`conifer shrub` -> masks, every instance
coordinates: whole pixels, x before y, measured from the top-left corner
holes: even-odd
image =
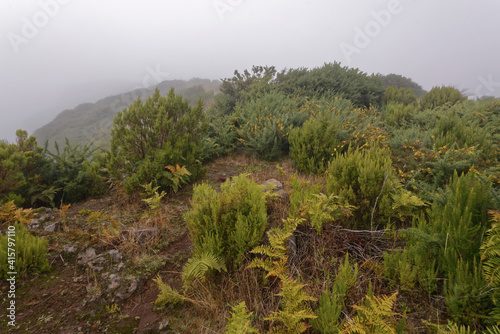
[[[48,262],[46,248],[48,244],[47,240],[33,235],[27,230],[23,223],[16,223],[13,225],[15,233],[12,236],[8,234],[0,236],[0,278],[3,279],[9,277],[8,272],[16,272],[19,278],[29,273],[36,272],[45,272],[49,270],[50,266]],[[15,256],[14,260],[9,258]]]
[[[384,108],[382,114],[386,124],[392,127],[399,127],[403,126],[408,127],[414,116],[417,110],[417,108],[412,104],[406,105],[402,103],[389,102]]]
[[[416,96],[411,88],[405,88],[403,87],[399,88],[396,86],[390,86],[386,88],[386,89],[382,98],[382,102],[385,106],[391,103],[401,104],[405,106],[412,105],[417,105],[418,101]]]
[[[304,172],[319,174],[325,172],[329,161],[336,152],[340,150],[340,145],[341,141],[338,134],[338,126],[335,120],[332,121],[328,119],[327,115],[321,115],[318,117],[307,121],[299,128],[292,129],[289,137],[290,151],[290,156],[295,163],[298,169]]]
[[[267,221],[267,215],[265,197],[262,187],[242,174],[222,184],[220,194],[209,185],[205,183],[195,186],[191,204],[191,210],[186,213],[185,217],[194,247],[193,255],[204,254],[212,254],[221,259],[228,266],[236,266],[240,264],[246,252],[257,245],[262,239]]]
[[[381,217],[391,214],[391,192],[395,179],[392,168],[392,164],[390,156],[390,150],[374,146],[363,150],[350,148],[346,153],[336,156],[330,163],[328,169],[326,191],[327,195],[335,195],[339,196],[349,204],[357,208],[354,212],[356,227],[373,228],[373,224]]]
[[[442,106],[446,104],[453,105],[458,102],[464,101],[468,98],[464,96],[460,91],[453,87],[442,86],[440,87],[434,87],[427,93],[423,97],[420,104],[422,110],[429,109],[433,109]]]
[[[174,183],[166,166],[185,166],[190,174],[189,182],[202,175],[203,170],[200,160],[203,154],[201,141],[206,128],[203,110],[203,104],[200,99],[195,107],[191,107],[186,99],[180,95],[176,95],[172,88],[166,97],[161,97],[158,90],[144,102],[139,98],[115,117],[111,135],[111,148],[108,160],[108,168],[112,177],[122,183],[127,193],[141,190],[141,185],[151,183],[165,190],[173,187]]]
[[[420,273],[418,279],[421,286],[425,287],[427,278],[433,278],[428,273],[435,273],[436,278],[445,278],[444,293],[449,311],[452,318],[462,323],[473,324],[480,324],[484,322],[484,317],[491,309],[485,289],[486,284],[481,275],[480,257],[480,248],[483,236],[490,225],[487,213],[491,204],[490,189],[491,185],[490,181],[485,182],[476,177],[476,173],[472,172],[459,176],[456,171],[444,194],[437,198],[430,209],[428,217],[420,216],[415,223],[415,227],[405,230],[404,233],[409,236],[405,251],[409,252],[408,257],[413,265],[417,266]],[[436,289],[436,283],[430,290]]]
[[[288,153],[289,148],[288,139],[289,133],[292,128],[300,126],[307,120],[309,114],[298,108],[298,103],[282,93],[276,92],[271,92],[259,97],[258,97],[244,103],[237,105],[235,116],[238,117],[239,128],[237,128],[239,136],[239,140],[243,145],[246,150],[262,159],[271,160]]]

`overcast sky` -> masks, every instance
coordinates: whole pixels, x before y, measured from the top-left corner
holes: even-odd
[[[0,0],[0,137],[13,141],[16,128],[33,131],[51,120],[62,110],[141,86],[149,86],[163,80],[202,78],[217,79],[231,77],[235,69],[242,70],[253,65],[273,65],[278,68],[317,67],[324,63],[337,61],[368,73],[394,73],[408,76],[428,90],[437,85],[453,85],[472,94],[500,96],[500,19],[500,0],[246,0],[25,0]]]

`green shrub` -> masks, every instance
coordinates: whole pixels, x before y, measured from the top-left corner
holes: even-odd
[[[141,185],[150,183],[163,189],[173,188],[174,183],[166,166],[185,166],[191,175],[190,181],[200,176],[203,171],[200,161],[202,154],[201,138],[206,129],[206,124],[204,120],[203,105],[200,99],[195,107],[191,107],[187,100],[178,95],[171,89],[167,97],[161,97],[158,89],[144,104],[139,97],[129,108],[122,111],[115,117],[112,132],[111,149],[108,162],[108,168],[112,177],[122,183],[128,193],[141,190]]]
[[[357,226],[373,228],[373,224],[382,216],[388,216],[391,212],[391,191],[395,179],[392,169],[389,149],[380,148],[375,146],[362,150],[350,148],[345,154],[339,155],[330,162],[328,170],[326,191],[328,195],[337,195],[346,201],[351,205],[357,208],[354,213]]]
[[[399,88],[396,86],[390,86],[386,88],[382,101],[383,104],[386,105],[390,103],[401,104],[405,106],[412,105],[417,105],[417,98],[411,88],[402,88],[404,87]]]
[[[238,117],[239,128],[238,129],[239,139],[247,150],[252,153],[263,159],[272,160],[287,153],[289,148],[288,139],[289,132],[293,127],[297,127],[302,125],[308,117],[306,113],[298,109],[298,104],[293,100],[282,93],[276,92],[272,92],[251,100],[237,106],[235,115]]]
[[[289,139],[290,149],[290,156],[295,163],[298,169],[304,172],[311,173],[315,173],[319,174],[325,172],[328,162],[337,151],[340,151],[340,140],[338,137],[338,126],[336,122],[329,120],[327,115],[319,115],[316,119],[311,119],[304,123],[302,127],[293,129],[290,133]]]
[[[50,166],[43,172],[49,183],[59,189],[54,200],[57,202],[61,201],[66,203],[70,203],[85,199],[89,196],[93,196],[101,194],[105,192],[107,188],[106,182],[99,171],[101,164],[97,161],[93,160],[92,156],[96,149],[92,149],[92,144],[87,144],[81,148],[80,145],[72,146],[66,138],[66,144],[61,152],[58,143],[55,142],[56,153],[52,153],[46,150],[45,153],[50,161]]]
[[[390,102],[384,107],[382,115],[387,125],[394,127],[399,127],[403,126],[408,127],[413,117],[417,110],[414,104],[405,105],[401,103]]]
[[[491,300],[495,306],[491,314],[492,319],[497,323],[500,323],[500,273],[498,269],[500,266],[500,211],[490,211],[493,222],[492,227],[486,232],[486,237],[481,246],[481,258],[483,265],[483,275],[486,282],[488,282],[488,286],[494,289],[490,295]]]
[[[423,110],[428,109],[432,109],[448,104],[452,105],[458,102],[463,101],[467,99],[460,91],[455,88],[451,87],[442,86],[440,87],[433,87],[428,93],[424,95],[420,103],[421,109]]]
[[[250,180],[244,174],[222,184],[220,194],[208,184],[195,185],[191,204],[192,209],[184,215],[191,235],[191,239],[195,247],[193,254],[212,254],[221,259],[228,266],[240,264],[246,252],[257,245],[262,239],[267,221],[267,212],[264,193],[262,187]]]
[[[433,276],[424,273],[437,272],[438,276],[446,279],[445,290],[446,302],[452,317],[466,323],[482,322],[487,310],[482,305],[488,306],[476,296],[483,295],[485,284],[482,279],[479,258],[481,242],[484,234],[490,224],[488,218],[487,211],[491,204],[490,189],[490,182],[483,182],[472,172],[459,176],[456,172],[444,194],[437,198],[430,209],[428,217],[420,216],[416,221],[416,227],[404,231],[410,238],[407,244],[408,256],[424,275],[420,279],[421,285],[425,284],[425,276]],[[484,294],[487,300],[488,296]]]
[[[46,248],[48,243],[46,239],[40,238],[31,234],[22,223],[16,223],[7,229],[10,231],[13,226],[15,233],[0,236],[0,278],[3,280],[11,276],[6,273],[11,272],[17,272],[18,277],[22,277],[28,273],[35,272],[44,272],[49,270],[50,266],[48,262]],[[13,254],[16,259],[11,259]],[[14,248],[16,253],[11,252]]]

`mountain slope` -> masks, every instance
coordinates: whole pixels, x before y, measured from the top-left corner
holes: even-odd
[[[53,149],[55,140],[61,145],[64,145],[66,137],[72,145],[83,145],[90,142],[97,146],[108,147],[110,138],[110,131],[117,112],[126,108],[139,97],[144,100],[153,94],[157,87],[162,95],[166,95],[172,86],[178,94],[182,94],[191,104],[195,104],[200,97],[203,100],[206,106],[210,105],[213,101],[214,94],[218,92],[220,82],[216,80],[202,79],[192,79],[188,81],[180,80],[174,80],[164,81],[154,86],[148,88],[138,89],[125,93],[104,98],[94,103],[87,103],[81,104],[73,109],[63,111],[52,121],[36,130],[33,135],[37,137],[39,145],[43,145],[47,140],[49,143],[49,148]]]

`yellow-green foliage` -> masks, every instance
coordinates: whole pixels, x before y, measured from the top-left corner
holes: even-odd
[[[239,120],[240,125],[237,129],[239,136],[239,140],[248,151],[255,154],[264,159],[271,160],[276,158],[288,152],[288,141],[289,131],[294,127],[301,126],[308,116],[304,111],[297,109],[297,103],[282,93],[276,92],[272,92],[238,105],[236,114]]]
[[[404,87],[399,88],[396,86],[390,86],[386,88],[382,101],[383,104],[386,105],[390,103],[396,103],[404,105],[417,105],[417,98],[411,88],[402,88]]]
[[[347,252],[344,263],[340,267],[331,290],[327,287],[319,300],[319,305],[315,312],[318,318],[311,320],[312,327],[319,332],[327,334],[333,334],[340,333],[344,321],[340,321],[341,314],[346,299],[346,295],[349,289],[354,286],[357,280],[358,268],[357,264],[353,267],[350,266],[348,253]]]
[[[443,86],[441,87],[433,87],[428,93],[424,95],[420,103],[422,110],[427,109],[432,109],[443,105],[448,104],[452,105],[458,102],[468,99],[462,95],[456,88]]]
[[[316,230],[318,234],[320,234],[325,223],[331,223],[342,217],[350,217],[352,206],[343,203],[342,199],[340,197],[333,195],[328,195],[322,194],[314,194],[314,197],[305,202],[302,207],[303,213],[308,219]]]
[[[245,302],[243,301],[237,305],[232,307],[232,312],[230,317],[228,320],[227,328],[225,333],[230,334],[245,334],[258,333],[257,329],[252,326],[250,318],[253,315],[247,311]]]
[[[495,306],[491,315],[494,321],[498,324],[500,324],[500,211],[490,211],[493,222],[492,227],[486,232],[486,237],[481,246],[481,258],[483,265],[483,272],[484,278],[491,289],[494,289],[490,296]]]
[[[382,114],[385,121],[387,125],[392,126],[400,126],[407,125],[412,119],[414,115],[418,110],[416,106],[412,104],[408,105],[405,105],[401,103],[397,103],[391,102],[384,107]]]
[[[262,187],[246,177],[246,175],[240,175],[222,184],[220,194],[208,184],[195,185],[191,204],[192,209],[184,215],[191,235],[191,239],[195,247],[193,254],[212,254],[223,260],[226,265],[238,265],[246,252],[257,245],[262,239],[267,221],[267,214],[264,193]]]
[[[353,308],[357,310],[357,314],[351,321],[345,322],[342,333],[363,333],[384,334],[382,333],[394,334],[398,334],[398,324],[393,320],[396,314],[392,310],[396,300],[397,292],[389,296],[384,296],[380,297],[367,295],[363,304],[353,306]]]
[[[281,292],[277,295],[282,297],[279,311],[274,312],[264,320],[281,322],[283,324],[273,328],[272,333],[303,333],[309,326],[303,320],[316,318],[316,317],[306,302],[316,300],[303,290],[304,284],[300,284],[297,280],[289,276],[289,271],[286,265],[288,260],[286,242],[293,233],[297,227],[303,220],[299,218],[291,218],[284,221],[284,227],[271,229],[268,233],[270,245],[261,245],[252,250],[253,253],[265,255],[266,259],[258,258],[253,260],[249,267],[262,268],[268,272],[266,277],[273,276],[278,277],[282,283]]]
[[[303,123],[302,127],[293,129],[290,134],[289,138],[290,150],[290,156],[295,163],[298,169],[304,172],[320,174],[324,172],[328,166],[328,162],[334,154],[338,151],[340,152],[341,141],[338,136],[338,126],[335,120],[330,120],[328,115],[322,114]]]
[[[333,194],[339,196],[358,209],[354,213],[356,220],[356,226],[363,227],[371,227],[378,217],[390,215],[391,211],[391,199],[390,192],[394,182],[394,178],[391,164],[390,151],[386,149],[375,146],[362,150],[358,149],[354,150],[350,148],[346,153],[338,156],[330,162],[327,177],[327,195]]]
[[[187,283],[195,279],[204,277],[206,273],[213,271],[227,271],[224,262],[219,258],[212,254],[201,253],[194,256],[189,259],[183,268],[183,272],[182,277],[184,282]]]
[[[154,304],[158,307],[162,307],[168,304],[173,304],[173,305],[189,300],[180,294],[180,293],[173,289],[167,284],[163,282],[162,278],[158,274],[157,278],[153,279],[153,280],[157,285],[160,292]]]
[[[0,278],[4,279],[8,277],[7,272],[17,272],[19,278],[30,272],[44,272],[49,270],[50,266],[48,262],[46,248],[48,243],[46,239],[43,239],[33,235],[27,230],[23,223],[14,223],[15,234],[11,235],[0,235]],[[10,259],[10,257],[15,257],[15,259]]]

